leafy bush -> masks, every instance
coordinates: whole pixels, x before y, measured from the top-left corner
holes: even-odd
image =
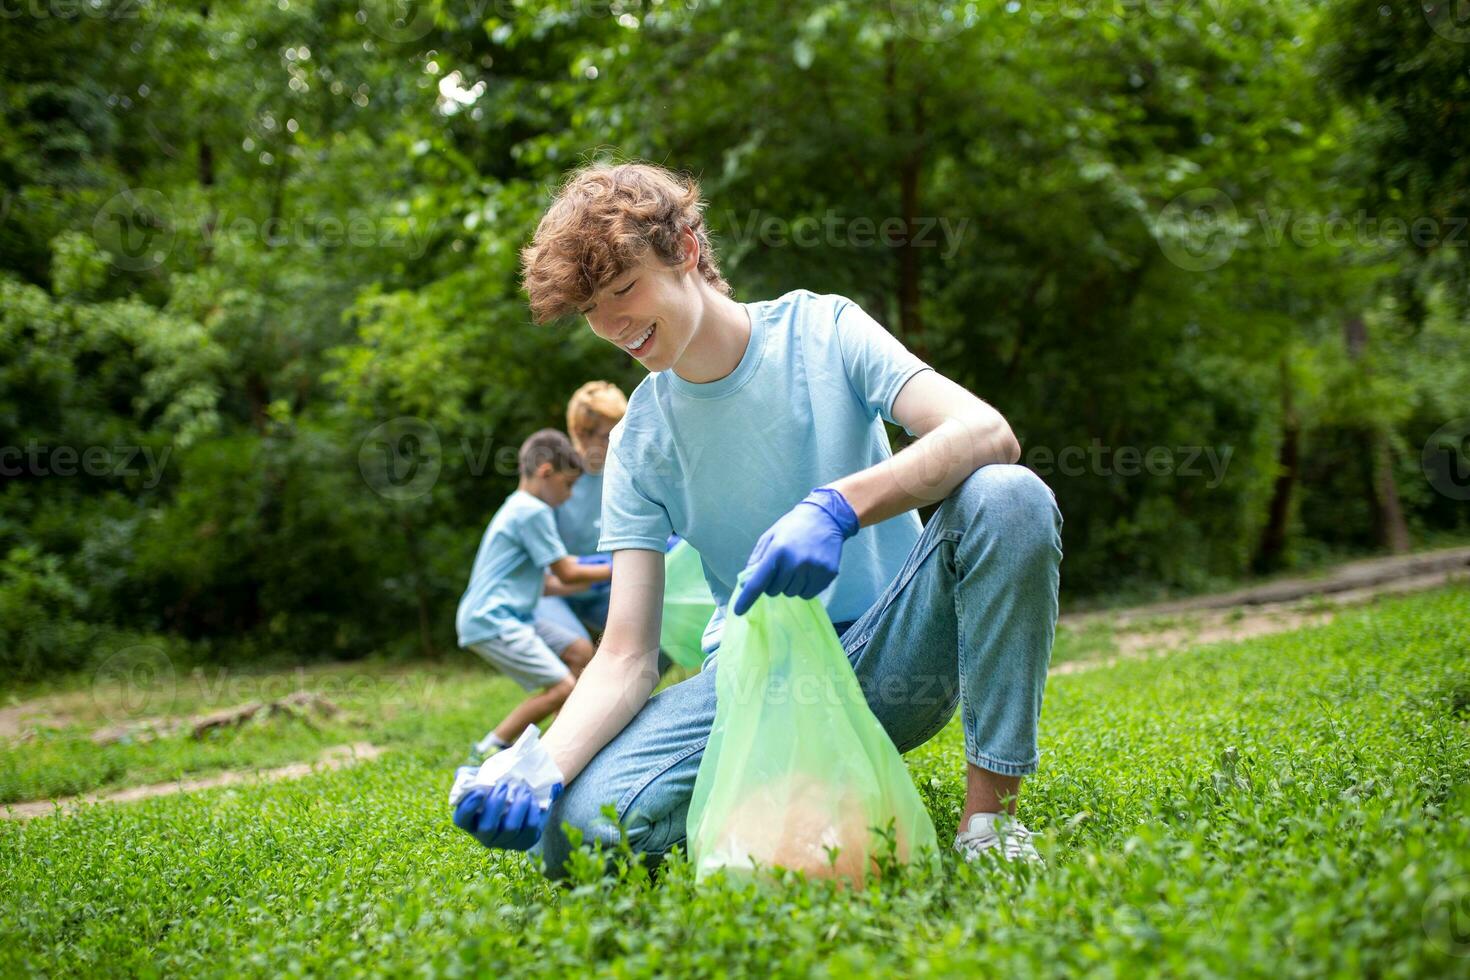
[[[59,557],[39,554],[31,549],[14,547],[0,561],[0,652],[0,670],[14,677],[28,679],[49,671],[59,672],[75,668],[86,661],[89,638],[95,631],[80,620],[87,601],[86,593],[64,575]]]

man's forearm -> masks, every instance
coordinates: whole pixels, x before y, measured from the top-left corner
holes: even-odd
[[[630,722],[647,701],[658,680],[656,656],[620,655],[608,650],[599,650],[587,665],[557,717],[541,741],[569,785],[595,755]]]
[[[842,493],[854,510],[861,526],[869,526],[912,509],[941,501],[979,467],[993,463],[1015,463],[1020,457],[1020,449],[1007,423],[994,411],[945,420],[901,452],[881,463],[833,482],[830,486]]]

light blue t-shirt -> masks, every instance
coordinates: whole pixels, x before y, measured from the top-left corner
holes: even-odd
[[[601,527],[601,503],[603,484],[603,473],[593,474],[584,471],[574,484],[569,499],[555,510],[555,520],[558,532],[569,553],[573,555],[589,555],[597,553]]]
[[[718,607],[704,635],[705,651],[717,648],[726,605],[758,537],[813,489],[888,459],[892,453],[881,418],[892,422],[892,403],[905,382],[928,367],[848,298],[798,290],[774,300],[746,304],[753,330],[738,366],[724,378],[706,384],[689,383],[670,370],[650,374],[633,392],[625,418],[613,429],[604,476],[601,551],[636,548],[662,551],[671,530],[686,538],[702,557],[706,578]],[[910,511],[862,530],[845,544],[837,578],[820,596],[833,622],[853,621],[866,611],[899,572],[922,530],[916,512]]]
[[[496,636],[510,619],[530,624],[534,618],[534,609],[543,591],[544,569],[569,554],[557,532],[551,506],[526,491],[517,490],[508,497],[489,523],[477,552],[468,586],[458,605],[456,621],[459,642],[462,647]]]

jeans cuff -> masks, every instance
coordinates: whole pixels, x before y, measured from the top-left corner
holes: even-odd
[[[1003,776],[1022,777],[1034,774],[1039,766],[1039,754],[1028,762],[1022,763],[1013,763],[1000,761],[977,753],[966,752],[968,761],[978,767]]]

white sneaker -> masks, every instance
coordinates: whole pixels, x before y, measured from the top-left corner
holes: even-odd
[[[978,813],[970,818],[968,829],[959,831],[953,847],[967,861],[976,862],[989,855],[999,860],[1043,864],[1043,860],[1032,842],[1033,834],[1012,816]]]
[[[494,729],[473,745],[472,755],[477,763],[482,762],[508,746],[498,744],[495,740]]]

